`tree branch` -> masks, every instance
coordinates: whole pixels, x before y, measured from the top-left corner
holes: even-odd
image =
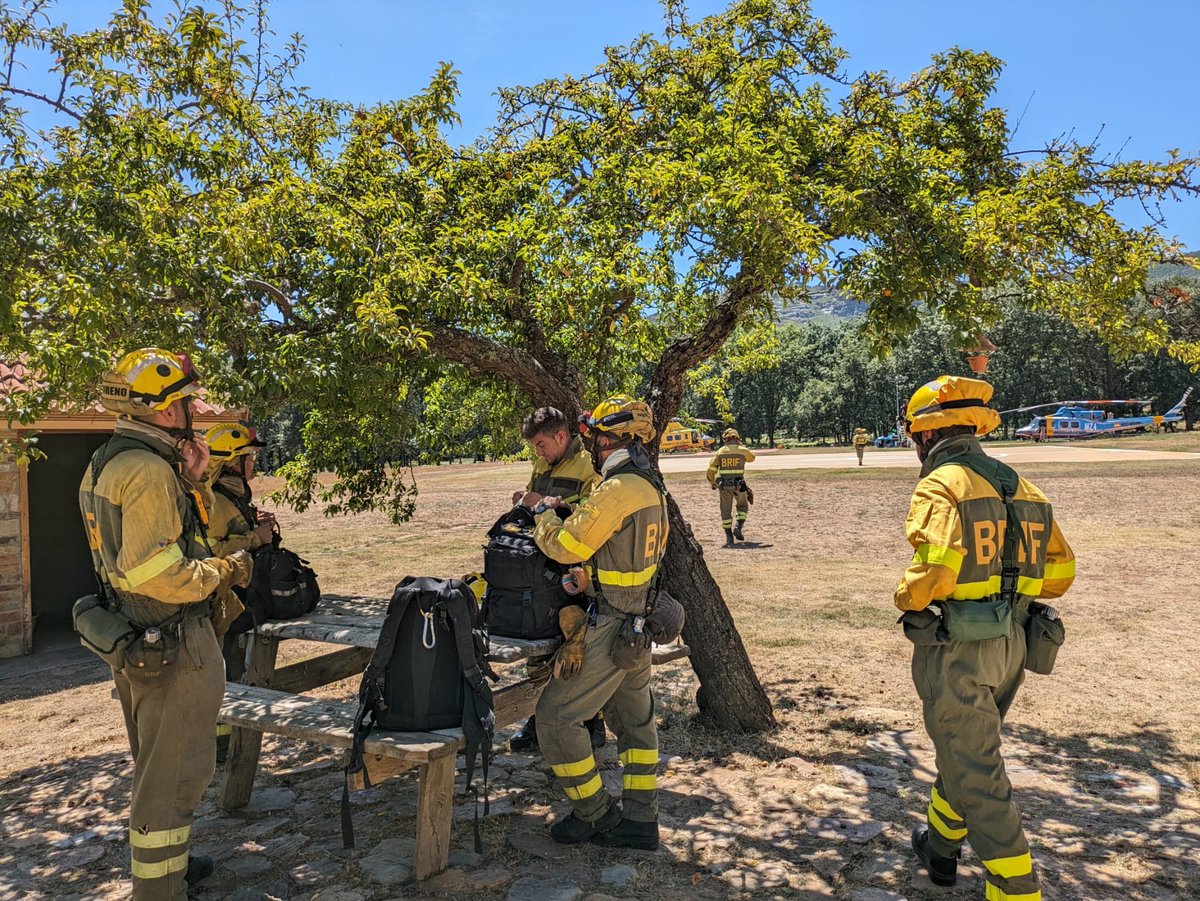
[[[0,85],[0,92],[7,92],[27,97],[41,101],[63,113],[68,115],[79,121],[83,121],[83,116],[70,108],[46,95],[16,87],[10,84]]]

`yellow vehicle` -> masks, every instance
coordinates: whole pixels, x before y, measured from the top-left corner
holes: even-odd
[[[707,450],[716,446],[714,438],[695,429],[684,425],[677,420],[672,420],[664,431],[660,443],[660,452],[667,453],[681,451]]]

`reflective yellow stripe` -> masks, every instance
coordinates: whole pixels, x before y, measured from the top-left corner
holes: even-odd
[[[232,725],[219,723],[216,727],[216,735],[218,736],[231,735],[232,729]]]
[[[623,587],[634,587],[642,585],[650,581],[657,569],[657,564],[654,564],[638,572],[623,572],[597,569],[597,579],[602,584]]]
[[[595,554],[594,550],[576,539],[568,532],[564,529],[561,529],[556,536],[562,546],[567,550],[585,560],[590,558]]]
[[[934,785],[931,789],[931,801],[936,810],[944,816],[956,821],[962,821],[962,818],[956,813],[952,807],[940,794]]]
[[[153,555],[150,559],[127,571],[123,577],[112,577],[111,581],[115,586],[128,590],[132,590],[159,575],[173,565],[183,560],[183,554],[178,544],[173,544]]]
[[[144,833],[136,829],[130,829],[130,844],[134,847],[148,849],[157,849],[186,843],[190,836],[191,825],[171,829],[152,831]]]
[[[623,785],[625,789],[630,790],[653,791],[657,789],[657,777],[654,775],[636,775],[626,774],[623,778]]]
[[[648,765],[657,764],[659,761],[659,755],[657,749],[644,749],[632,748],[620,753],[620,760],[623,765],[635,764]]]
[[[1007,879],[1028,875],[1032,872],[1032,861],[1031,854],[1027,852],[1023,854],[1011,857],[988,860],[983,860],[985,867],[994,875]]]
[[[161,878],[173,873],[186,870],[188,862],[188,855],[186,851],[180,855],[161,861],[149,863],[133,858],[131,863],[132,875],[139,879],[150,879]]]
[[[986,883],[985,896],[986,901],[1042,901],[1042,894],[1040,889],[1030,893],[1013,894],[1005,892],[997,886],[989,882]]]
[[[567,778],[572,778],[582,776],[586,774],[595,768],[594,756],[589,755],[589,757],[577,762],[556,765],[552,765],[552,769],[556,776]]]
[[[961,582],[957,584],[951,597],[958,600],[979,600],[1000,593],[1001,585],[1001,577],[997,575],[985,581],[977,582]]]
[[[950,841],[960,841],[966,838],[968,831],[966,828],[958,829],[953,829],[948,826],[934,808],[932,803],[928,806],[927,815],[930,823],[942,837]]]
[[[593,778],[582,785],[564,788],[567,797],[572,800],[582,800],[592,796],[598,792],[602,786],[601,777],[597,774]]]
[[[1042,591],[1043,583],[1043,579],[1038,578],[1018,577],[1017,590],[1017,594],[1033,597],[1038,597]]]
[[[1044,576],[1044,580],[1065,579],[1073,579],[1075,576],[1075,561],[1072,560],[1064,563],[1047,563],[1045,567]]]
[[[934,545],[925,543],[919,546],[914,554],[912,562],[943,566],[951,570],[957,575],[960,571],[964,558],[963,554],[950,547]]]
[[[740,476],[744,475],[744,469],[740,469],[736,470],[718,470],[718,476]]]

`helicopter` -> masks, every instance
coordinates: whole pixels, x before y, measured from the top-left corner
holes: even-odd
[[[1179,402],[1163,415],[1152,415],[1147,412],[1152,401],[1141,399],[1119,400],[1092,400],[1057,402],[1020,407],[999,412],[1003,415],[1057,407],[1055,413],[1035,416],[1028,424],[1014,431],[1017,438],[1039,441],[1050,438],[1081,439],[1156,429],[1165,424],[1173,424],[1183,420],[1183,409],[1193,389],[1189,386]],[[1122,407],[1137,410],[1138,414],[1120,415]]]

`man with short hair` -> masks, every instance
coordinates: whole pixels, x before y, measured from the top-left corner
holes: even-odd
[[[999,425],[999,413],[987,406],[994,389],[984,381],[945,375],[919,388],[908,404],[906,425],[923,466],[906,521],[906,533],[915,553],[894,594],[907,637],[913,642],[912,676],[923,705],[925,726],[935,746],[937,772],[927,809],[928,828],[914,829],[911,845],[935,885],[954,885],[961,845],[968,837],[985,870],[986,901],[1041,901],[1041,892],[1001,754],[1001,726],[1023,680],[1027,654],[1026,626],[1039,599],[1060,597],[1071,587],[1075,572],[1074,558],[1045,495],[1003,463],[985,455],[978,439]]]
[[[199,385],[189,358],[153,347],[128,353],[103,379],[101,403],[118,417],[113,437],[97,450],[81,481],[79,503],[105,605],[142,634],[126,650],[125,665],[113,673],[134,760],[129,836],[134,901],[185,901],[188,886],[212,873],[212,859],[188,854],[193,813],[215,770],[215,724],[225,687],[224,665],[212,621],[214,603],[251,579],[252,560],[244,549],[222,559],[209,556],[203,526],[212,501],[205,482],[209,451],[203,438],[192,434],[191,400]]]
[[[522,433],[535,455],[532,474],[525,490],[513,492],[512,502],[534,508],[546,497],[561,497],[564,504],[573,507],[590,494],[599,480],[590,455],[560,409],[545,405],[535,410],[522,422]],[[532,717],[510,738],[510,749],[514,751],[528,750],[538,746],[536,718]],[[597,713],[587,724],[593,748],[603,747],[606,741],[603,713]],[[550,658],[538,657],[529,659],[528,674],[535,679],[548,678],[548,662]]]

